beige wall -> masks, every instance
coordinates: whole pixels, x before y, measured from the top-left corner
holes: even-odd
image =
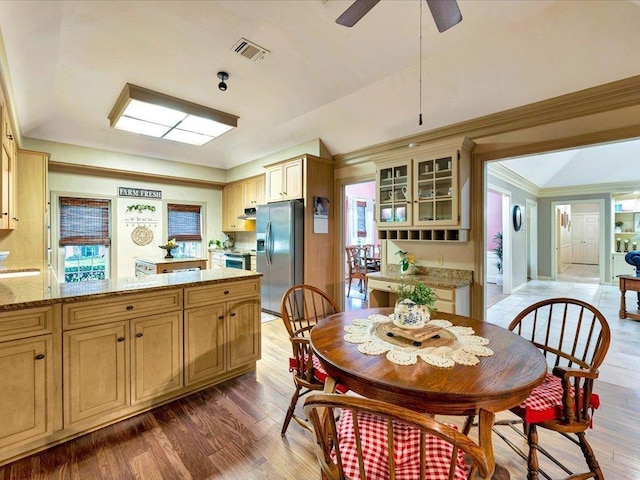
[[[169,177],[192,179],[215,182],[226,182],[226,170],[159,159],[150,157],[138,156],[68,144],[39,140],[31,138],[24,138],[24,148],[50,153],[50,161],[115,170],[129,171]]]
[[[166,203],[173,201],[204,203],[204,236],[203,257],[206,258],[206,242],[210,239],[223,238],[221,227],[221,188],[212,188],[151,183],[142,181],[124,180],[66,173],[49,172],[49,189],[53,193],[100,195],[114,200],[113,207],[117,213],[114,218],[112,256],[112,277],[126,277],[134,275],[134,257],[139,256],[143,257],[160,258],[164,252],[157,246],[167,242],[165,225],[166,217]],[[150,245],[142,247],[136,245],[131,238],[132,226],[125,214],[127,205],[138,203],[153,204],[156,208],[155,216],[158,223],[155,227],[150,227],[154,233],[154,238]],[[149,201],[137,198],[117,198],[118,186],[158,190],[162,192],[162,201]],[[57,266],[57,246],[56,229],[52,228],[54,252],[51,265]]]

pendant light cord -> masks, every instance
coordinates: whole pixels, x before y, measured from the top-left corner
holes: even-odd
[[[419,29],[419,57],[420,55],[419,62],[419,120],[418,125],[421,126],[422,124],[422,10],[422,6],[423,0],[418,0],[420,5],[420,9],[419,22],[420,22]]]

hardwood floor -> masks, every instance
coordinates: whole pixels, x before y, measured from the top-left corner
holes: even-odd
[[[263,356],[256,371],[206,390],[0,468],[0,480],[19,479],[78,479],[85,480],[140,479],[175,479],[302,480],[319,478],[319,469],[312,453],[310,435],[293,421],[286,436],[280,437],[281,423],[293,389],[293,384],[287,368],[290,349],[285,329],[279,320],[263,323]],[[596,386],[603,404],[595,416],[595,427],[587,434],[597,455],[607,480],[636,480],[640,478],[640,462],[636,453],[640,450],[640,391],[600,382]],[[509,470],[512,480],[526,479],[526,463],[515,454],[496,436],[494,442],[497,461]],[[570,464],[583,465],[576,446],[541,432],[541,443],[560,454]],[[557,469],[549,469],[554,479],[562,476]],[[463,419],[446,417],[447,421],[461,424]],[[524,449],[524,442],[511,435],[520,446]]]

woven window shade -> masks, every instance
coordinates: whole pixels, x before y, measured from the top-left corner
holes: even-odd
[[[59,197],[60,217],[60,237],[59,246],[76,245],[110,245],[109,228],[109,222],[110,200],[85,198],[65,197]]]
[[[202,241],[201,228],[201,207],[196,205],[174,204],[168,204],[168,239],[174,239],[177,241]]]

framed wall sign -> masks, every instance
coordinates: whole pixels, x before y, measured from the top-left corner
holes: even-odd
[[[516,204],[513,208],[513,227],[516,232],[521,230],[522,226],[522,211],[520,206]]]

